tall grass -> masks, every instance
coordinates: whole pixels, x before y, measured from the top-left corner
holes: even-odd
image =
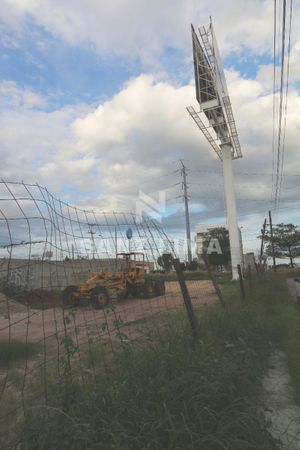
[[[49,403],[46,407],[36,405],[28,410],[23,433],[23,449],[37,450],[68,449],[81,450],[85,449],[156,450],[166,449],[229,450],[269,450],[278,448],[269,434],[260,403],[260,384],[270,349],[270,331],[265,325],[264,307],[254,302],[246,306],[233,300],[229,312],[221,311],[219,307],[201,309],[200,320],[200,336],[197,342],[193,341],[183,312],[173,313],[165,323],[164,332],[153,323],[144,327],[147,334],[142,342],[134,342],[122,346],[105,371],[96,356],[102,354],[102,349],[94,352],[95,358],[92,371],[87,370],[84,384],[69,377],[67,371],[58,385],[49,386]],[[90,354],[85,362],[88,370]]]
[[[11,365],[21,360],[33,357],[41,350],[41,346],[33,343],[25,343],[21,341],[17,341],[15,340],[10,342],[6,340],[4,341],[0,341],[0,369],[5,369],[9,365]]]
[[[292,270],[290,271],[283,271],[271,276],[267,284],[268,294],[266,295],[267,301],[265,301],[266,309],[272,331],[271,340],[285,352],[294,390],[295,399],[300,407],[300,309],[295,300],[291,298],[286,282],[287,277],[292,277],[300,276],[299,270]]]

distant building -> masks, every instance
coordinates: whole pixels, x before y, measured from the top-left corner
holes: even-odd
[[[253,271],[254,269],[255,271],[255,257],[254,252],[249,252],[244,254],[244,265],[246,269],[249,265]]]
[[[203,252],[203,234],[209,232],[209,230],[216,228],[224,228],[228,231],[228,227],[227,224],[221,223],[221,224],[216,223],[214,224],[196,224],[195,231],[196,252],[197,255],[200,260]],[[241,229],[239,227],[239,232],[241,248],[243,250]]]
[[[200,258],[203,252],[203,234],[208,232],[210,229],[223,227],[224,228],[228,229],[227,225],[221,224],[196,224],[195,231],[196,252],[197,256]]]

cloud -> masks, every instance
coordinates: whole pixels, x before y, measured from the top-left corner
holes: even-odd
[[[3,107],[14,108],[23,108],[28,109],[45,107],[47,104],[47,100],[39,94],[28,88],[20,88],[15,81],[2,81],[0,84],[0,100]]]
[[[87,114],[90,108],[86,105],[75,105],[52,111],[43,108],[46,102],[39,94],[8,81],[0,85],[0,97],[3,101],[0,117],[0,136],[1,142],[0,155],[2,163],[1,172],[3,178],[15,181],[24,180],[30,182],[38,181],[42,184],[46,184],[57,193],[67,179],[71,179],[74,171],[74,165],[77,166],[76,174],[86,168],[85,176],[88,171],[87,162],[88,158],[85,154],[79,168],[78,165],[78,157],[75,141],[71,131],[70,126],[74,119]]]
[[[78,146],[85,151],[92,151],[99,162],[99,174],[104,194],[93,203],[106,208],[122,209],[126,207],[133,209],[140,189],[156,198],[160,189],[167,189],[169,203],[178,202],[176,196],[180,195],[180,180],[179,173],[173,173],[179,166],[178,158],[184,158],[186,165],[192,170],[189,174],[189,189],[192,200],[202,206],[192,213],[192,223],[221,217],[224,213],[222,170],[220,162],[186,112],[185,106],[194,102],[194,87],[190,85],[179,87],[146,75],[131,80],[119,93],[83,118],[74,121],[72,126],[77,139]],[[241,77],[236,71],[227,72],[229,87],[244,157],[234,162],[234,166],[239,212],[242,218],[256,214],[265,215],[271,206],[272,174],[272,95],[259,80],[251,80]],[[297,136],[299,128],[300,97],[296,90],[290,90],[287,123],[285,159],[285,175],[282,185],[282,199],[289,204],[297,201],[298,193],[297,185],[298,179],[296,173],[300,174],[300,165],[297,153]],[[178,211],[164,219],[164,225],[174,228],[175,224],[180,229],[182,222]]]
[[[142,75],[127,83],[121,91],[110,100],[100,105],[97,109],[87,116],[74,122],[73,127],[81,146],[103,151],[107,147],[114,148],[126,143],[133,134],[137,145],[141,133],[144,138],[158,139],[155,147],[150,151],[153,156],[158,152],[162,158],[161,148],[165,148],[164,135],[174,136],[173,140],[178,144],[185,144],[187,138],[185,130],[186,126],[189,122],[185,108],[194,98],[194,89],[191,85],[179,87],[174,86],[165,81],[157,81],[154,76]],[[163,128],[163,124],[172,128],[172,134]],[[147,140],[144,145],[147,145]]]
[[[183,158],[189,170],[188,174],[192,229],[197,222],[224,220],[224,202],[222,165],[186,111],[186,105],[195,104],[194,85],[186,81],[193,76],[191,48],[190,22],[196,26],[208,24],[208,17],[212,15],[222,58],[230,56],[231,65],[246,73],[251,60],[251,73],[257,72],[257,77],[250,79],[233,69],[225,71],[244,157],[234,162],[234,167],[239,217],[251,248],[264,217],[271,205],[273,104],[272,89],[273,67],[268,62],[272,57],[273,35],[273,4],[268,0],[228,0],[225,7],[224,0],[163,0],[115,0],[111,3],[100,0],[1,0],[1,41],[4,48],[4,64],[10,64],[22,54],[26,61],[24,77],[20,73],[16,79],[36,83],[44,77],[44,92],[50,92],[50,77],[64,77],[71,82],[81,76],[70,70],[63,57],[72,57],[80,49],[82,55],[94,56],[99,78],[89,93],[103,99],[99,104],[79,103],[67,95],[69,105],[57,106],[52,96],[9,78],[0,82],[0,99],[2,107],[0,118],[1,160],[1,175],[11,180],[37,181],[58,196],[85,208],[134,211],[140,190],[156,200],[160,190],[166,191],[168,203],[163,222],[166,229],[182,235],[184,217],[180,197],[182,193],[179,158]],[[294,2],[290,72],[290,86],[285,144],[285,175],[282,181],[282,210],[274,220],[300,220],[297,210],[300,165],[298,155],[298,141],[300,125],[300,97],[296,88],[300,70],[300,46],[296,26],[300,19],[300,4]],[[101,85],[102,71],[107,76],[110,65],[127,69],[126,73],[137,74],[122,85],[114,79],[112,85],[119,84],[119,91],[109,97]],[[62,50],[61,59],[51,60],[52,49]],[[88,74],[91,66],[83,64],[83,70]],[[57,90],[67,91],[58,82]],[[14,76],[15,70],[6,71]]]
[[[242,54],[246,50],[258,54],[264,54],[272,51],[273,4],[266,0],[238,1],[228,0],[225,8],[223,0],[208,1],[187,0],[183,2],[179,0],[150,1],[144,0],[115,0],[111,2],[92,0],[81,1],[77,0],[1,0],[2,20],[9,29],[14,29],[21,33],[32,24],[40,27],[57,38],[72,46],[80,45],[93,49],[105,58],[124,57],[128,60],[137,58],[147,65],[157,64],[159,56],[170,48],[190,54],[191,44],[189,28],[191,22],[198,26],[208,24],[209,14],[213,17],[223,55],[235,52]],[[294,4],[294,24],[299,18],[299,5]]]
[[[157,76],[144,74],[129,80],[118,93],[96,107],[87,104],[71,105],[52,111],[38,108],[39,102],[27,101],[27,108],[23,107],[26,89],[8,81],[3,87],[9,101],[1,113],[0,124],[2,175],[12,180],[38,181],[41,185],[45,185],[57,195],[85,207],[92,207],[104,210],[134,211],[140,190],[156,200],[160,190],[166,190],[168,202],[168,215],[162,222],[168,229],[180,232],[183,221],[182,210],[178,196],[182,195],[179,158],[183,158],[188,168],[189,192],[195,206],[191,212],[192,223],[215,220],[219,222],[224,213],[222,165],[186,111],[186,105],[195,104],[194,86],[190,84],[179,86]],[[272,95],[259,79],[251,80],[241,77],[236,71],[227,71],[227,78],[244,157],[234,163],[239,216],[251,232],[252,222],[246,222],[252,214],[265,215],[270,206],[272,162]],[[298,154],[298,136],[300,125],[300,99],[298,91],[291,89],[289,99],[286,140],[285,175],[282,186],[282,197],[287,205],[298,201],[298,184],[300,169]],[[258,233],[254,230],[253,238]]]

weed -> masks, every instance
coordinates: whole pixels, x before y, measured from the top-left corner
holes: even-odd
[[[50,406],[31,409],[27,412],[23,438],[28,448],[42,450],[58,448],[87,449],[178,449],[232,450],[276,448],[267,430],[267,426],[258,406],[260,380],[265,369],[269,346],[263,318],[259,316],[254,308],[245,309],[236,303],[229,314],[216,307],[202,311],[200,323],[200,341],[191,346],[191,338],[186,318],[182,311],[173,312],[170,318],[165,317],[163,330],[155,325],[151,328],[147,322],[138,324],[144,327],[144,341],[120,346],[108,372],[99,365],[95,367],[84,385],[75,379],[65,379],[69,389],[63,391],[53,385],[51,392]],[[94,348],[94,357],[103,357],[103,345],[98,353]],[[62,392],[68,392],[67,399]]]

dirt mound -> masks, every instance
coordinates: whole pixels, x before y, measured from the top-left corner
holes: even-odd
[[[0,292],[0,315],[5,316],[9,315],[8,314],[8,307],[9,309],[9,313],[12,314],[23,312],[27,312],[27,306],[24,305],[8,297],[4,294]]]
[[[61,306],[61,296],[60,292],[51,290],[39,289],[35,289],[24,294],[22,301],[27,305],[31,306],[33,308],[41,309],[45,309],[52,308],[56,306]]]

